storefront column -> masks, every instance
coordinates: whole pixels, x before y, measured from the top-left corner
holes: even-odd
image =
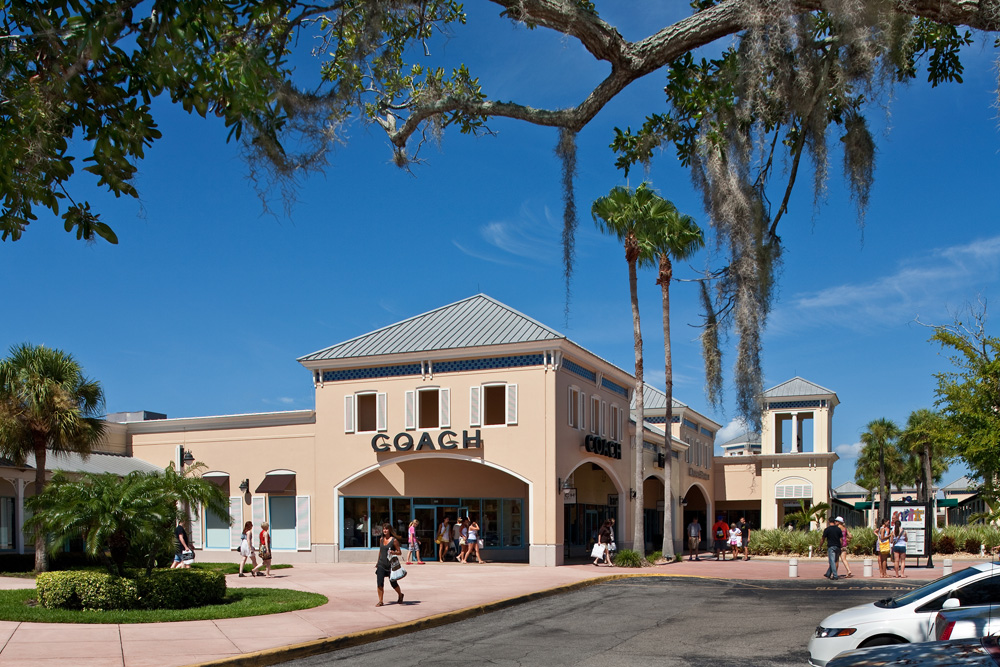
[[[15,482],[16,499],[15,506],[15,518],[14,537],[18,554],[25,554],[24,535],[23,529],[24,523],[24,497],[25,481],[19,478]]]

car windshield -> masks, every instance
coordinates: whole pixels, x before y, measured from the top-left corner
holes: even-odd
[[[933,595],[942,590],[946,589],[960,581],[979,574],[980,570],[973,567],[968,567],[936,580],[896,597],[892,597],[881,600],[875,604],[884,607],[901,607]]]

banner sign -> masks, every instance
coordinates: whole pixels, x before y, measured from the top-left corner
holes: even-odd
[[[889,503],[891,520],[890,527],[894,529],[897,519],[901,524],[901,528],[906,534],[906,555],[916,557],[928,557],[931,544],[932,516],[933,512],[929,504],[912,502],[894,501]]]

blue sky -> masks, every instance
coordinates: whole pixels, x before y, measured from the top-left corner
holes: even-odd
[[[118,200],[74,183],[74,197],[90,199],[120,236],[119,246],[81,244],[52,218],[41,217],[19,242],[0,245],[7,294],[0,348],[26,341],[70,350],[106,389],[108,411],[152,409],[176,417],[312,408],[311,375],[294,360],[299,356],[482,291],[565,333],[571,339],[627,370],[633,365],[626,264],[620,246],[597,232],[588,212],[593,200],[625,182],[608,147],[614,126],[639,126],[645,114],[662,109],[663,76],[655,73],[626,90],[579,135],[577,197],[580,220],[571,310],[565,319],[560,241],[562,208],[555,131],[502,120],[490,123],[497,136],[472,138],[449,132],[440,147],[426,146],[412,174],[392,167],[387,141],[377,128],[351,127],[347,144],[336,149],[326,172],[303,180],[289,218],[273,200],[274,215],[265,215],[221,121],[193,118],[161,101],[156,108],[164,139],[148,150],[136,182],[142,200]],[[949,369],[948,359],[926,340],[931,331],[913,322],[946,323],[965,303],[995,294],[1000,276],[1000,231],[995,223],[998,135],[992,50],[978,45],[966,51],[966,83],[933,89],[921,82],[895,88],[888,111],[872,114],[879,148],[875,185],[865,228],[860,231],[834,154],[826,203],[814,208],[809,175],[803,176],[779,233],[787,246],[777,297],[764,338],[765,385],[772,386],[797,375],[836,391],[841,402],[834,416],[834,442],[842,460],[834,467],[834,485],[851,479],[860,436],[869,420],[887,416],[902,424],[912,410],[934,405],[934,373]],[[497,18],[495,6],[469,4],[470,22],[433,51],[454,63],[466,61],[491,97],[544,106],[574,105],[605,73],[576,43],[544,31],[518,29]],[[726,426],[719,441],[738,432],[731,409],[717,414],[706,407],[697,325],[700,320],[695,286],[682,282],[672,287],[675,396]],[[707,227],[699,196],[669,150],[657,156],[646,178],[666,197]],[[648,271],[640,276],[648,381],[663,386],[659,289]],[[678,15],[654,2],[643,13],[609,4],[603,14],[631,40]],[[722,258],[707,251],[676,271],[684,278]],[[723,357],[731,395],[732,344]],[[956,466],[943,479],[948,483],[964,472]],[[315,65],[302,58],[303,78]]]

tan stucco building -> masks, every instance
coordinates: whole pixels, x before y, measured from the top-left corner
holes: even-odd
[[[182,464],[186,455],[205,465],[202,475],[219,485],[230,498],[229,517],[199,511],[190,531],[193,543],[211,560],[233,560],[244,521],[269,522],[276,558],[286,562],[372,561],[376,558],[375,538],[386,521],[404,536],[410,520],[418,519],[424,559],[436,559],[435,532],[445,517],[470,516],[480,524],[486,559],[552,566],[587,554],[601,522],[614,517],[618,547],[632,547],[635,447],[643,447],[643,522],[647,552],[661,548],[664,511],[672,508],[674,550],[680,550],[685,527],[695,515],[706,529],[716,514],[746,514],[753,527],[779,526],[787,503],[797,499],[826,500],[834,455],[828,445],[836,394],[797,378],[765,394],[765,425],[760,452],[751,447],[742,454],[716,458],[713,445],[721,425],[674,398],[669,449],[664,443],[666,396],[648,385],[644,391],[644,424],[639,429],[632,416],[634,376],[588,351],[555,330],[485,295],[477,295],[303,356],[299,360],[310,375],[316,397],[313,410],[172,419],[150,413],[109,414],[109,450],[150,469]],[[671,462],[671,498],[664,497],[666,462]],[[16,512],[26,492],[23,482],[11,501]]]

